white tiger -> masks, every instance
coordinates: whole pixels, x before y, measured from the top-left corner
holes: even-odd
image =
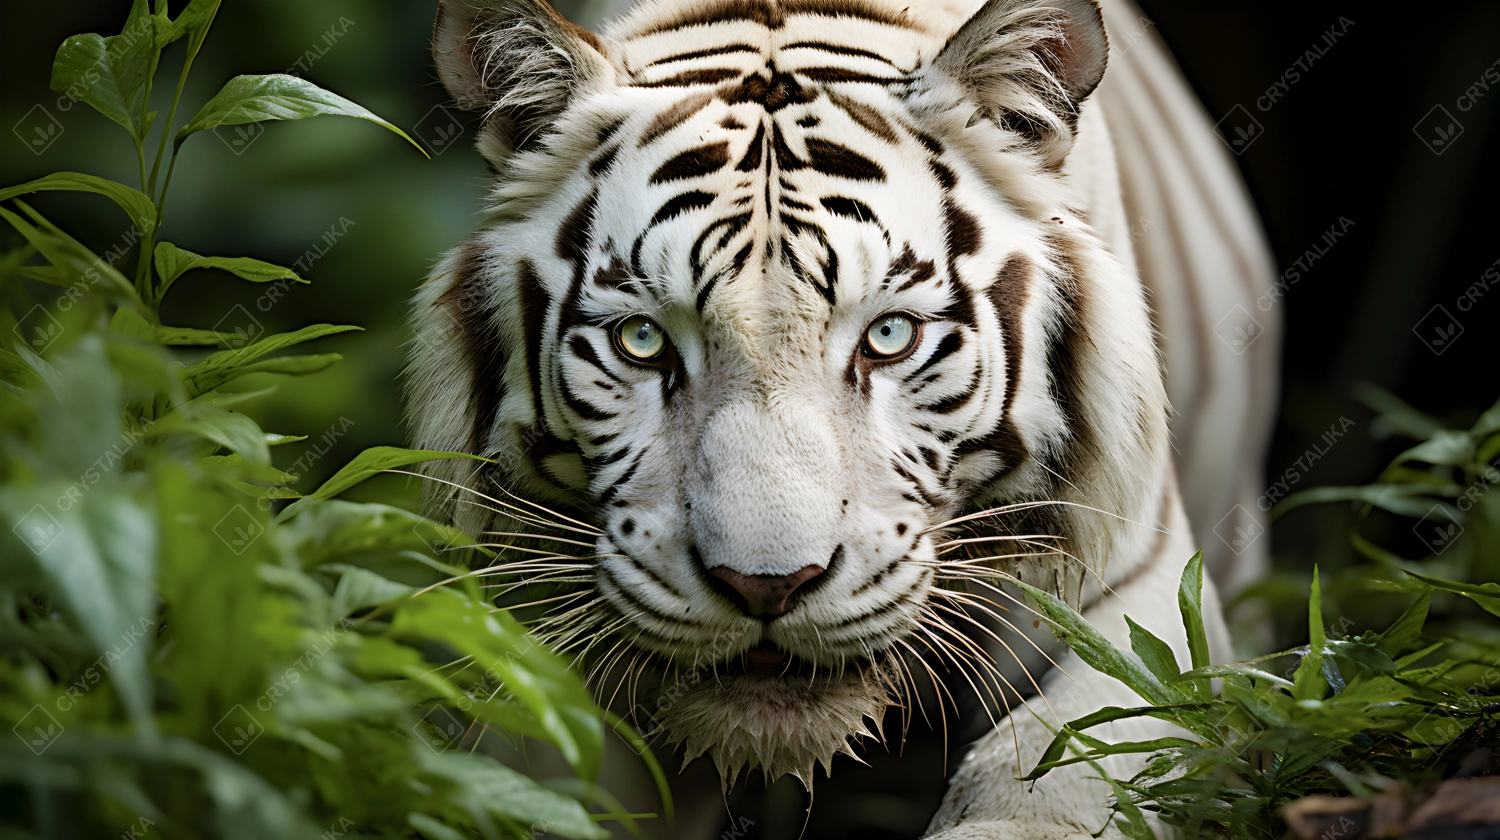
[[[469,530],[525,531],[543,518],[527,502],[563,511],[593,542],[589,556],[563,568],[587,573],[593,595],[567,615],[563,636],[648,673],[647,690],[674,692],[660,719],[689,756],[707,752],[728,781],[746,767],[804,779],[854,745],[942,654],[956,665],[978,659],[980,633],[959,634],[955,609],[984,607],[975,569],[995,567],[1062,594],[1123,644],[1125,612],[1187,656],[1173,597],[1184,563],[1235,501],[1253,497],[1269,406],[1250,401],[1270,388],[1274,341],[1235,357],[1205,327],[1267,286],[1271,268],[1241,184],[1154,35],[1114,50],[1115,71],[1089,104],[1110,57],[1106,31],[1138,28],[1134,8],[1083,0],[646,0],[599,37],[566,21],[542,0],[444,0],[434,33],[438,71],[457,104],[486,114],[478,146],[497,174],[486,224],[447,257],[417,298],[408,413],[417,446],[473,452],[495,460],[482,472],[445,462],[434,506]],[[1056,771],[1034,785],[1016,780],[1060,721],[1033,702],[972,748],[929,831],[936,838],[1055,838],[1111,835],[1108,788],[1085,765]],[[1189,526],[1171,452],[1168,400],[1139,262],[1154,292],[1175,392],[1188,398],[1178,433],[1199,531]],[[1135,698],[1069,656],[1039,681],[1049,696],[1081,681],[1088,689],[1064,719]],[[1104,737],[1157,738],[1162,723],[1120,722]],[[1205,593],[1217,656],[1228,649],[1213,586]],[[519,501],[498,519],[462,488]],[[716,678],[685,683],[665,675],[710,666]],[[1128,776],[1127,759],[1105,767]]]

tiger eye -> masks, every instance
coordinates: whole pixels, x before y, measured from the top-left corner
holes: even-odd
[[[637,315],[623,320],[617,329],[617,345],[629,359],[641,361],[650,361],[662,355],[666,347],[666,336],[661,327],[648,317]]]
[[[918,334],[918,328],[916,322],[908,316],[897,313],[891,313],[876,319],[868,328],[865,339],[865,347],[867,354],[877,359],[892,359],[903,355],[912,349]]]

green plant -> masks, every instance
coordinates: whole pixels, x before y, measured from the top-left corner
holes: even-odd
[[[1315,568],[1307,608],[1309,642],[1305,646],[1237,663],[1210,664],[1198,597],[1202,584],[1201,555],[1187,564],[1178,602],[1192,657],[1184,669],[1164,643],[1132,622],[1130,652],[1119,650],[1058,599],[1026,586],[1044,619],[1089,665],[1129,686],[1147,705],[1108,709],[1064,724],[1029,778],[1039,778],[1054,768],[1120,754],[1146,754],[1145,769],[1130,779],[1107,779],[1115,790],[1120,828],[1134,839],[1154,836],[1142,813],[1149,810],[1188,836],[1281,837],[1287,830],[1279,815],[1284,806],[1309,795],[1366,796],[1395,782],[1419,789],[1446,776],[1476,747],[1494,743],[1500,731],[1500,635],[1492,618],[1500,615],[1500,584],[1491,582],[1500,539],[1494,484],[1500,483],[1500,403],[1486,412],[1467,430],[1453,430],[1382,392],[1366,391],[1366,399],[1382,411],[1376,428],[1417,438],[1370,486],[1313,488],[1285,498],[1276,515],[1312,503],[1357,503],[1351,544],[1370,563],[1350,570],[1350,588],[1405,596],[1408,607],[1383,631],[1333,639],[1325,626],[1323,586]],[[1423,562],[1410,561],[1378,545],[1360,531],[1377,511],[1420,521],[1416,535],[1435,553]],[[1150,716],[1182,727],[1181,736],[1136,743],[1107,743],[1088,731],[1111,721]],[[1436,517],[1432,535],[1421,529]],[[1466,527],[1466,540],[1454,539]]]
[[[254,259],[200,256],[159,238],[174,166],[184,143],[203,131],[324,115],[354,116],[406,135],[363,108],[295,77],[244,75],[233,80],[173,133],[184,83],[219,7],[219,0],[193,0],[174,18],[163,1],[134,0],[121,35],[70,37],[57,52],[52,87],[91,106],[129,132],[139,165],[139,189],[94,175],[62,172],[0,191],[0,215],[26,242],[0,258],[0,334],[21,339],[0,350],[0,510],[11,523],[0,560],[0,720],[17,734],[0,742],[0,833],[21,837],[126,836],[148,828],[166,837],[304,837],[358,835],[401,837],[605,837],[600,820],[632,822],[596,784],[607,718],[563,660],[534,642],[514,618],[494,608],[465,561],[493,552],[457,531],[390,504],[353,504],[331,498],[378,472],[457,454],[378,448],[366,451],[306,499],[290,488],[299,476],[274,468],[270,449],[306,438],[265,433],[245,412],[277,376],[315,374],[339,360],[336,354],[280,355],[285,349],[357,327],[321,324],[279,335],[250,335],[161,324],[160,303],[190,268],[214,269],[257,283],[302,281],[294,271]],[[130,216],[126,244],[102,258],[17,197],[57,189],[107,196]],[[469,749],[482,731],[549,744],[565,758],[577,777],[542,783]],[[148,106],[161,50],[183,39],[187,55],[164,121]],[[30,307],[24,279],[63,290],[48,304]],[[132,249],[137,257],[129,277],[114,265]]]

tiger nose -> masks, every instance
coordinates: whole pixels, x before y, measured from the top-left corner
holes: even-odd
[[[805,585],[824,574],[826,568],[815,565],[809,565],[792,574],[783,576],[767,574],[757,575],[747,575],[724,566],[709,569],[711,575],[731,588],[732,592],[724,592],[722,586],[715,587],[735,602],[750,616],[772,618],[784,615],[790,611],[795,604],[795,596],[800,590],[805,594]]]

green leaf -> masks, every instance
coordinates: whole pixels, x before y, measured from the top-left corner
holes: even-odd
[[[168,288],[186,271],[203,268],[223,270],[249,282],[262,283],[284,280],[305,283],[309,283],[290,269],[252,258],[204,257],[166,242],[160,242],[154,250],[154,263],[160,279],[157,300],[163,299]]]
[[[154,733],[151,679],[148,672],[148,652],[156,636],[157,612],[155,590],[157,531],[154,512],[140,501],[139,494],[95,484],[81,502],[49,505],[52,509],[38,515],[31,499],[14,492],[0,493],[0,507],[12,522],[24,523],[16,529],[20,540],[24,526],[47,530],[23,537],[32,540],[32,547],[8,549],[31,557],[34,552],[52,595],[63,600],[67,616],[83,630],[100,661],[94,664],[100,674],[108,674],[140,733]],[[51,493],[53,499],[64,497],[59,493]]]
[[[73,100],[85,102],[129,131],[138,142],[144,140],[147,132],[146,113],[147,100],[160,53],[157,43],[156,18],[148,12],[146,0],[134,0],[121,35],[105,37],[94,34],[77,35],[66,39],[57,52],[52,69],[51,87],[53,91]]]
[[[1354,390],[1356,398],[1379,414],[1378,422],[1388,430],[1416,440],[1425,440],[1445,428],[1441,420],[1419,411],[1389,392],[1371,383],[1357,383]]]
[[[1276,520],[1291,510],[1310,504],[1355,501],[1363,502],[1396,514],[1420,519],[1428,514],[1435,501],[1425,495],[1433,489],[1429,485],[1375,484],[1374,485],[1345,487],[1333,486],[1315,488],[1291,494],[1271,509],[1271,520]],[[1453,510],[1450,505],[1438,504],[1446,510]]]
[[[1435,465],[1456,466],[1463,466],[1472,462],[1475,454],[1475,442],[1468,433],[1449,430],[1437,430],[1431,438],[1399,455],[1395,461],[1419,461]]]
[[[1326,631],[1323,623],[1322,612],[1321,586],[1318,570],[1315,566],[1308,607],[1310,642],[1308,653],[1303,657],[1294,674],[1293,681],[1294,685],[1293,696],[1298,700],[1320,700],[1326,695],[1327,685],[1323,673],[1324,650],[1326,645]]]
[[[168,21],[164,9],[159,19],[158,31],[159,35],[158,43],[160,47],[164,47],[189,33],[195,34],[190,52],[195,52],[219,8],[221,0],[192,0],[175,20]]]
[[[447,753],[422,760],[426,770],[439,774],[455,787],[455,796],[472,810],[509,819],[523,826],[546,826],[545,831],[577,840],[608,840],[610,833],[593,823],[588,813],[579,802],[549,790],[518,772],[485,757]]]
[[[0,189],[0,201],[6,201],[22,195],[45,191],[71,191],[92,193],[108,197],[124,210],[142,233],[150,232],[156,225],[156,208],[150,198],[138,190],[111,180],[83,173],[65,171],[53,173],[38,179],[9,188]]]
[[[101,284],[142,313],[150,312],[137,294],[132,283],[113,267],[112,263],[101,258],[54,225],[23,202],[16,200],[15,204],[35,222],[35,227],[4,208],[0,208],[0,217],[11,225],[53,265],[61,271],[58,285],[76,286],[85,291]]]
[[[481,461],[488,460],[471,454],[454,452],[409,450],[395,447],[381,446],[365,450],[347,464],[306,499],[330,499],[361,483],[381,472],[410,466],[431,461],[464,458]],[[281,513],[279,520],[285,522],[306,507],[305,500],[293,504]]]
[[[1212,704],[1184,704],[1125,708],[1112,706],[1103,708],[1065,724],[1045,749],[1036,768],[1023,778],[1028,781],[1039,779],[1062,760],[1071,741],[1080,737],[1084,731],[1093,727],[1117,721],[1145,717],[1151,717],[1179,725],[1183,725],[1183,715],[1201,712],[1212,708]]]
[[[1391,658],[1421,646],[1422,632],[1426,623],[1431,601],[1431,594],[1424,594],[1410,607],[1386,630],[1376,637],[1378,649]]]
[[[333,595],[334,614],[342,617],[367,608],[381,605],[410,595],[418,591],[415,587],[399,583],[363,568],[341,564],[328,564],[320,570],[339,573],[339,579]]]
[[[258,373],[263,373],[298,376],[319,373],[343,359],[342,354],[324,354],[284,357],[228,367],[205,374],[195,375],[184,383],[190,396],[194,397],[202,395],[242,377]]]
[[[1474,442],[1478,443],[1483,441],[1488,437],[1500,431],[1500,400],[1486,412],[1474,423],[1469,432]]]
[[[1101,777],[1110,785],[1115,797],[1115,807],[1121,818],[1114,823],[1129,840],[1157,840],[1156,836],[1128,791],[1121,783],[1101,771]]]
[[[151,427],[150,435],[154,437],[178,434],[190,434],[200,436],[241,456],[253,464],[270,465],[270,455],[263,433],[257,424],[247,416],[218,408],[202,400],[194,400],[179,406]]]
[[[1180,670],[1171,647],[1127,616],[1124,618],[1129,626],[1132,650],[1145,666],[1164,683],[1170,683],[1180,675]]]
[[[293,332],[268,336],[247,345],[237,346],[229,333],[224,334],[232,349],[212,354],[184,372],[184,380],[193,395],[205,393],[235,378],[257,371],[249,370],[250,364],[264,355],[321,337],[363,329],[355,326],[318,324]],[[312,367],[305,370],[267,370],[260,368],[264,372],[282,372],[286,373],[313,372]]]
[[[1041,618],[1089,665],[1099,672],[1119,680],[1148,702],[1163,705],[1182,701],[1187,697],[1179,690],[1165,684],[1130,655],[1118,649],[1073,609],[1053,595],[1017,580],[1011,581],[1030,595],[1039,606]]]
[[[199,131],[266,121],[298,120],[323,115],[342,115],[367,120],[398,134],[421,151],[422,147],[400,129],[359,105],[323,89],[301,78],[282,74],[255,76],[239,76],[232,79],[176,135],[179,144],[188,136]]]
[[[446,547],[472,546],[475,541],[458,529],[432,522],[415,513],[387,505],[354,503],[321,499],[306,506],[306,510],[278,529],[278,537],[306,568],[319,567],[335,561],[352,565],[362,555],[409,550],[431,553],[434,545]]]
[[[155,337],[158,342],[167,346],[211,346],[228,347],[231,340],[228,335],[208,330],[178,327],[159,326],[155,328]]]
[[[1349,640],[1330,640],[1325,643],[1325,654],[1340,656],[1347,659],[1365,669],[1380,674],[1395,674],[1396,668],[1391,658],[1374,644]]]
[[[1436,589],[1461,595],[1468,598],[1487,611],[1500,617],[1500,583],[1489,582],[1481,584],[1467,584],[1428,576],[1407,570],[1406,574],[1412,578]]]
[[[1188,561],[1181,577],[1178,596],[1178,605],[1186,633],[1191,657],[1191,667],[1195,669],[1207,667],[1211,662],[1202,608],[1203,559],[1201,550]]]

